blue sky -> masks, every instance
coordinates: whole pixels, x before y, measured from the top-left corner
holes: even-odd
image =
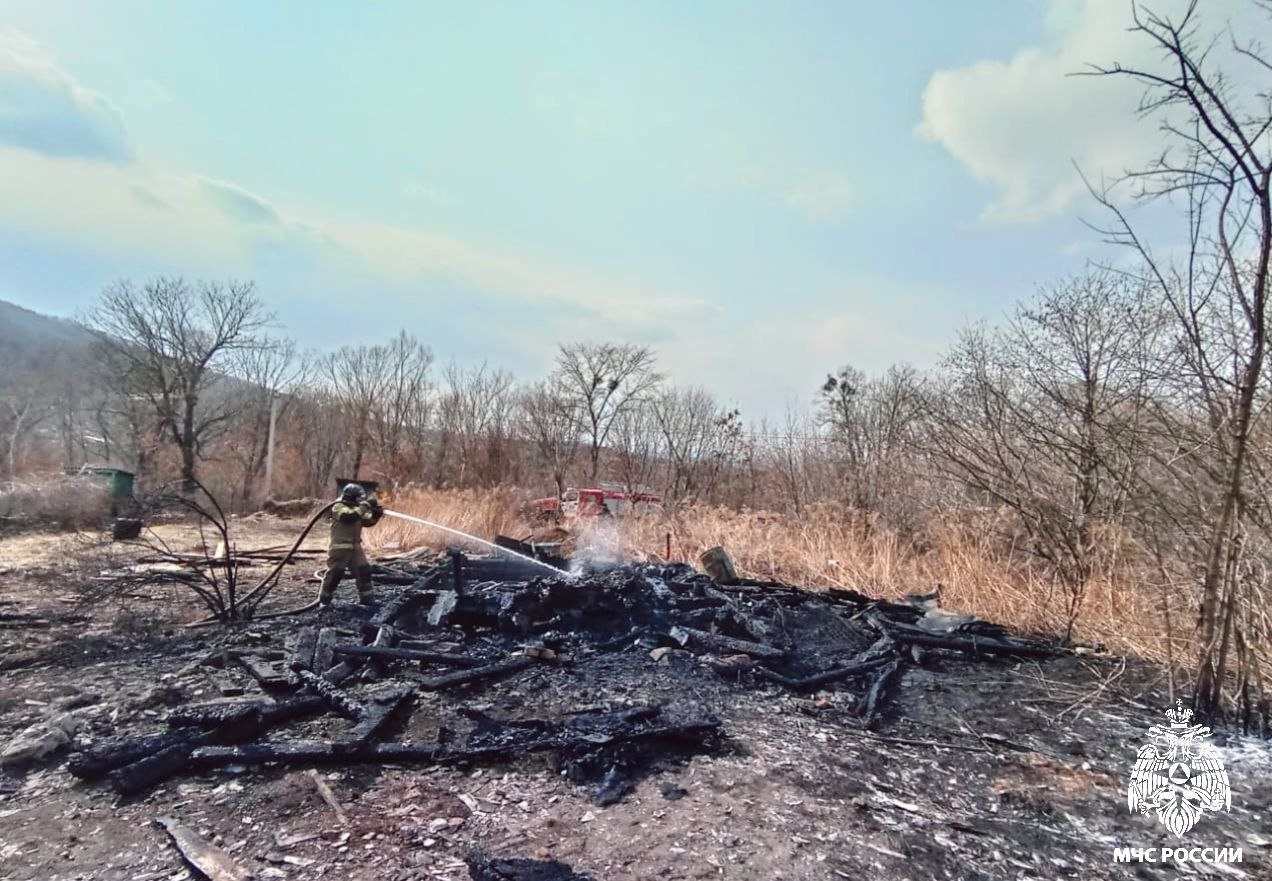
[[[1079,219],[1096,215],[1072,167],[1075,161],[1092,174],[1113,173],[1154,149],[1156,132],[1131,114],[1137,96],[1113,83],[1064,76],[1084,62],[1136,57],[1125,33],[1127,5],[1099,0],[1016,0],[788,3],[559,3],[79,2],[0,0],[0,297],[53,314],[74,314],[113,278],[164,273],[254,279],[290,334],[313,348],[382,339],[404,326],[429,342],[442,360],[489,361],[531,377],[547,371],[557,341],[614,339],[651,343],[674,381],[708,386],[753,416],[776,416],[788,402],[806,402],[827,372],[846,362],[875,371],[897,360],[930,365],[962,322],[999,314],[1035,286],[1107,254]],[[1244,14],[1237,0],[1210,0],[1223,16]]]

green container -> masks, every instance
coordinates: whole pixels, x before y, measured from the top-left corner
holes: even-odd
[[[85,466],[72,474],[98,478],[107,486],[110,494],[112,515],[128,509],[134,494],[135,482],[135,477],[133,473],[122,469],[102,466]]]

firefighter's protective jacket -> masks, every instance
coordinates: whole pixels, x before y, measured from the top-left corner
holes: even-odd
[[[361,533],[364,526],[374,526],[381,518],[383,510],[366,502],[353,506],[337,501],[332,507],[329,550],[337,550],[352,549],[361,545]]]

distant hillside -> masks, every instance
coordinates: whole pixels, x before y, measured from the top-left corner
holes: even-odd
[[[85,328],[70,320],[43,315],[0,299],[0,349],[21,355],[35,355],[42,352],[63,351],[86,348],[93,340],[93,335]]]

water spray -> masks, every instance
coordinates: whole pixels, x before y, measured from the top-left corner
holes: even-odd
[[[541,561],[496,544],[492,542],[425,519],[383,508],[383,515],[390,516],[410,521],[467,539],[490,548],[497,552],[507,554],[549,571],[556,575],[572,579],[578,576]]]

